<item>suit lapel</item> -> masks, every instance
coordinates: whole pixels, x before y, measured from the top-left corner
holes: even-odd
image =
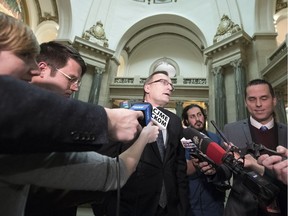
[[[160,153],[157,142],[156,140],[154,143],[150,144],[150,146],[153,150],[154,154],[155,152],[155,157],[157,157],[159,161],[163,162],[162,161]],[[165,157],[164,158],[165,160]]]
[[[278,145],[281,145],[287,147],[287,127],[285,127],[282,125],[278,123],[277,122],[278,132]]]
[[[167,138],[166,143],[166,151],[165,156],[163,162],[164,164],[166,161],[168,157],[169,159],[169,155],[171,152],[170,136],[169,132],[172,131],[172,125],[173,125],[175,124],[171,123],[173,121],[173,117],[174,116],[170,115],[169,111],[168,111],[164,109],[162,111],[167,115],[168,115],[170,119],[168,124],[167,127],[167,132],[166,137],[167,135],[166,140]]]
[[[250,131],[248,120],[247,119],[243,121],[242,128],[244,132],[247,143],[245,144],[249,143],[252,143],[252,137]]]

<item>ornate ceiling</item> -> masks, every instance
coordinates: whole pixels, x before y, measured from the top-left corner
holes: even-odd
[[[150,3],[155,4],[160,4],[171,3],[175,2],[176,4],[177,0],[133,0],[137,2],[152,4]]]

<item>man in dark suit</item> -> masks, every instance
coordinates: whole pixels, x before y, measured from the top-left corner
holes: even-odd
[[[143,152],[139,163],[135,171],[121,190],[120,209],[119,215],[132,216],[158,216],[162,215],[177,216],[182,216],[186,215],[188,208],[188,194],[186,170],[185,150],[182,146],[180,141],[182,137],[182,126],[180,118],[173,113],[163,108],[169,102],[171,94],[174,89],[173,85],[166,71],[158,71],[149,76],[145,82],[144,87],[144,101],[151,103],[153,107],[157,107],[161,111],[170,119],[166,130],[162,130],[163,137],[162,142],[159,140],[146,146]],[[108,197],[105,202],[106,206],[106,212],[102,215],[116,216],[116,209],[117,197],[115,192],[113,195]],[[98,216],[101,205],[93,205],[94,213]],[[163,148],[157,146],[164,142]],[[162,159],[161,151],[165,152]],[[122,150],[128,146],[124,146]]]
[[[274,114],[274,109],[276,105],[276,98],[271,84],[264,80],[256,79],[249,82],[245,91],[245,103],[250,115],[248,119],[243,120],[233,123],[228,124],[224,126],[224,132],[230,142],[242,149],[253,143],[261,144],[270,149],[275,150],[278,145],[287,147],[287,125],[276,122]],[[259,202],[248,189],[244,187],[242,183],[243,179],[239,176],[234,176],[232,189],[229,196],[225,210],[225,215],[230,216],[234,216],[257,215],[261,216],[266,215],[287,215],[287,187],[280,191],[279,196],[268,206]],[[250,154],[245,155],[245,161],[244,165],[247,170],[254,170],[263,175],[264,171],[264,167],[258,164],[252,151]],[[263,151],[262,153],[271,153]]]

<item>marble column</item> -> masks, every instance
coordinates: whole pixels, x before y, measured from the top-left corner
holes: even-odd
[[[215,107],[215,121],[217,125],[218,125],[220,129],[223,129],[224,126],[227,122],[227,118],[226,99],[225,86],[223,74],[223,68],[220,66],[212,69],[212,73],[214,74],[214,87]]]
[[[95,73],[93,74],[93,78],[91,87],[88,101],[89,103],[98,104],[99,99],[99,95],[101,87],[101,83],[104,69],[103,68],[95,67]]]
[[[276,116],[277,119],[276,120],[282,123],[287,124],[287,117],[286,113],[284,97],[285,97],[282,91],[277,91],[279,90],[275,89],[275,95],[277,99],[277,103],[275,108]]]
[[[212,125],[212,128],[209,128],[210,121],[209,110],[209,103],[205,102],[204,101],[204,105],[203,109],[205,106],[206,114],[206,119],[205,126],[206,130],[214,131],[213,130],[214,127]]]
[[[183,101],[177,101],[176,104],[176,115],[182,119],[183,105]]]
[[[233,66],[235,81],[235,96],[236,116],[236,121],[247,118],[247,111],[246,109],[244,99],[245,101],[245,95],[246,79],[245,70],[243,66],[242,59],[238,59],[233,61],[229,64]]]

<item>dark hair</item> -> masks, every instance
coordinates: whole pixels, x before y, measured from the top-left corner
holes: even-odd
[[[199,108],[204,117],[204,122],[206,121],[207,117],[206,112],[202,107],[197,104],[191,104],[187,106],[183,109],[182,114],[182,119],[185,126],[189,126],[188,119],[188,110],[190,110],[190,109],[195,107]]]
[[[153,73],[145,80],[144,85],[145,86],[146,85],[153,79],[154,75],[159,74],[163,74],[169,77],[169,75],[167,71],[157,71]],[[144,90],[143,101],[145,99],[145,95],[146,95],[145,89],[142,90]]]
[[[255,79],[250,81],[249,81],[246,87],[245,92],[245,99],[247,95],[247,88],[250,86],[264,84],[268,85],[270,93],[274,99],[275,95],[273,88],[271,84],[265,80],[261,79]]]
[[[71,46],[62,44],[58,42],[54,41],[49,41],[51,42],[43,43],[40,46],[40,53],[36,59],[38,63],[42,61],[47,63],[49,65],[55,67],[54,69],[55,71],[55,68],[61,68],[65,66],[70,58],[76,61],[80,66],[82,70],[82,72],[81,76],[83,76],[85,73],[87,69],[86,63],[85,62],[78,51],[74,48]]]

